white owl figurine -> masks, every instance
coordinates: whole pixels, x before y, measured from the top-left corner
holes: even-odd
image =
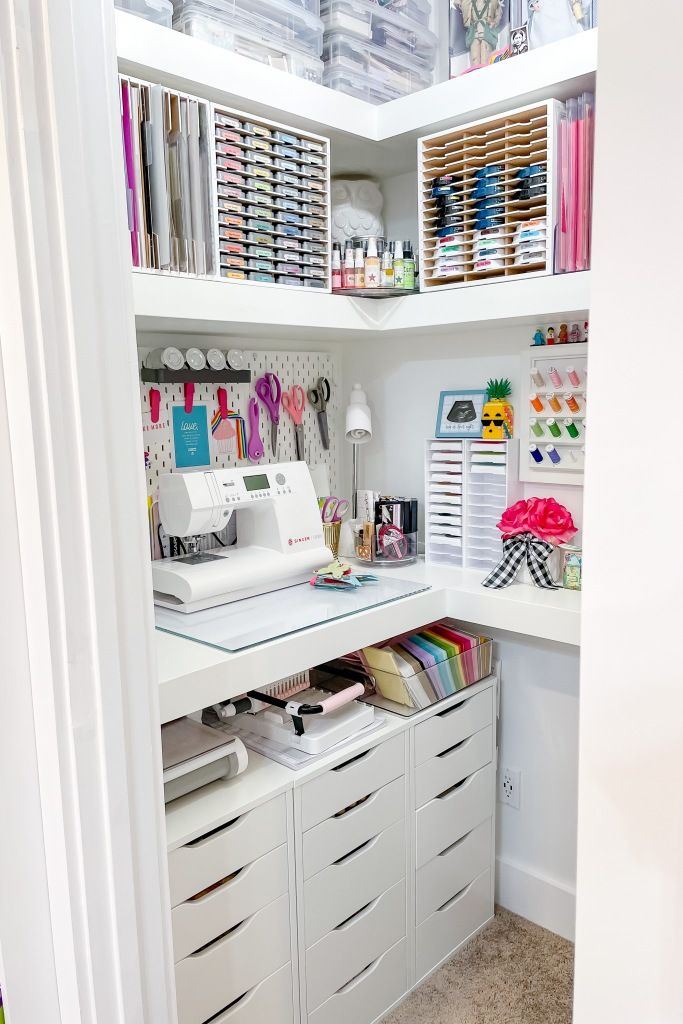
[[[358,236],[384,236],[384,227],[382,219],[383,196],[377,184],[371,180],[363,179],[352,180],[346,179],[334,179],[331,184],[332,239],[343,247],[345,240]]]

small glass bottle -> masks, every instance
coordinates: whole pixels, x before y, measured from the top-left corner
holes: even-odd
[[[390,288],[394,286],[393,258],[390,246],[386,244],[382,258],[381,271],[381,286]]]
[[[345,258],[342,273],[342,288],[353,288],[355,284],[354,250],[351,242],[347,241],[345,249]]]
[[[338,244],[334,242],[332,250],[331,266],[332,278],[332,286],[333,290],[342,288],[341,250]]]
[[[381,274],[380,263],[377,248],[377,242],[375,237],[370,237],[368,241],[368,249],[365,261],[365,288],[374,288],[379,287]]]
[[[394,242],[394,258],[393,262],[394,278],[394,286],[400,288],[404,288],[404,266],[403,243],[400,239]]]
[[[365,268],[364,251],[362,245],[355,248],[354,270],[355,268],[355,280],[354,287],[360,289],[365,287]]]
[[[414,290],[415,286],[415,261],[411,244],[407,242],[407,246],[404,255],[403,268],[404,272],[403,277],[403,289]]]

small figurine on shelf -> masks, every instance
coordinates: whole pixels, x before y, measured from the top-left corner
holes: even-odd
[[[573,323],[570,330],[569,337],[569,342],[573,344],[580,342],[580,331],[578,323]]]
[[[511,439],[513,435],[514,411],[512,405],[507,401],[512,391],[511,381],[507,379],[492,379],[487,382],[487,391],[488,401],[484,404],[482,412],[483,438],[499,440]]]
[[[569,338],[568,333],[568,327],[566,323],[560,324],[558,343],[564,344],[568,343]]]
[[[589,339],[589,322],[588,320],[584,322],[583,331],[583,341],[587,343]]]
[[[532,342],[533,346],[541,346],[545,345],[545,337],[542,330],[539,328],[534,333]]]
[[[547,331],[547,335],[546,342],[547,345],[555,345],[555,332],[554,328],[550,327]]]

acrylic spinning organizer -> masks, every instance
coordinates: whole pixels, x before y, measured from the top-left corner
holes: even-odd
[[[302,420],[306,460],[309,465],[327,465],[332,493],[337,493],[339,449],[339,433],[336,428],[339,420],[340,378],[335,359],[328,353],[246,351],[245,368],[251,370],[252,383],[223,384],[228,393],[228,406],[246,419],[249,398],[253,396],[255,380],[268,371],[276,373],[281,382],[283,392],[297,382],[307,390],[322,376],[330,380],[331,396],[327,409],[331,448],[326,452],[322,445],[316,414],[307,399]],[[140,387],[143,418],[143,434],[148,494],[155,498],[160,473],[175,471],[171,421],[173,404],[184,404],[184,384],[153,384],[141,382]],[[270,450],[270,420],[263,405],[259,402],[260,434],[264,444],[265,457],[259,464],[238,460],[236,455],[220,451],[214,439],[210,437],[211,468],[257,465],[276,461]],[[281,407],[278,434],[278,461],[293,461],[297,458],[293,420]],[[194,405],[207,405],[210,421],[218,407],[217,384],[200,384],[195,385]],[[158,424],[151,423],[149,392],[152,387],[161,392]]]
[[[559,116],[565,106],[558,101],[552,101],[518,109],[497,117],[479,121],[421,138],[418,142],[421,288],[456,287],[499,279],[552,274],[553,268],[553,246],[556,211],[556,154]],[[505,229],[512,244],[517,227],[527,221],[542,217],[546,219],[546,245],[544,258],[522,266],[515,266],[514,247],[510,248],[503,266],[482,272],[474,272],[475,199],[468,197],[476,186],[475,171],[491,164],[502,165],[504,179]],[[437,228],[437,202],[432,196],[432,180],[443,175],[453,175],[462,181],[465,209],[463,226],[465,261],[461,271],[447,276],[436,276]],[[514,195],[518,171],[533,164],[546,164],[546,195],[528,199],[517,199]]]
[[[501,558],[501,535],[496,526],[504,510],[522,496],[518,477],[518,446],[516,441],[488,441],[479,439],[430,440],[426,442],[425,467],[425,553],[427,562],[476,569],[492,568]]]
[[[520,455],[520,478],[525,481],[582,485],[585,459],[587,374],[587,343],[533,347],[524,352],[522,359],[522,378],[520,393],[523,397],[518,410],[517,422],[522,448]],[[532,445],[542,460],[536,461],[531,452]],[[532,406],[532,400],[541,408]]]

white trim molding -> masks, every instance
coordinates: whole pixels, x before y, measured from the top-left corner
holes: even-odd
[[[569,940],[574,941],[575,926],[576,889],[559,881],[529,870],[526,866],[515,863],[505,858],[498,858],[496,862],[496,902],[505,908]]]
[[[4,841],[1,850],[0,941],[8,1024],[48,1020],[65,1024],[173,1024],[175,1018],[160,760],[160,743],[132,294],[120,152],[112,0],[8,0],[0,6],[0,212],[2,301],[0,305],[0,520],[8,552],[3,560],[3,611],[0,621],[3,739],[0,749]]]

